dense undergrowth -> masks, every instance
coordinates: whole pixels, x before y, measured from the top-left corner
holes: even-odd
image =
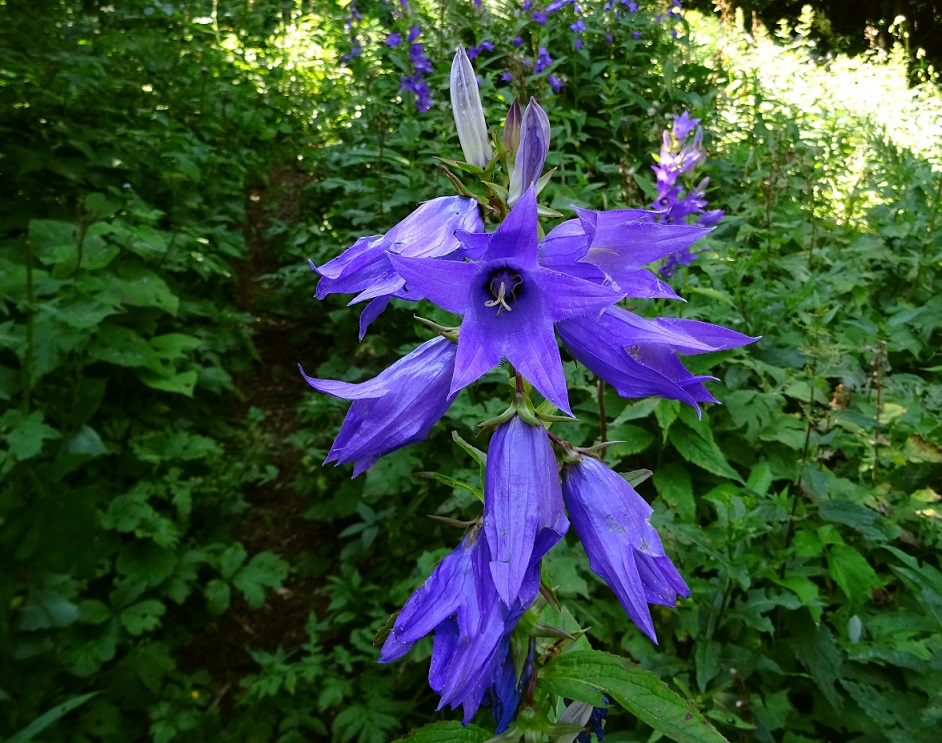
[[[539,25],[509,4],[440,3],[402,15],[383,3],[358,3],[360,21],[340,9],[257,1],[240,15],[213,15],[212,3],[119,3],[116,9],[65,0],[42,3],[41,13],[0,6],[0,390],[0,551],[0,737],[7,740],[62,702],[77,708],[34,738],[47,741],[390,740],[440,714],[425,683],[429,645],[394,666],[377,666],[373,636],[456,539],[425,514],[474,517],[474,495],[418,473],[438,471],[475,484],[477,466],[451,439],[498,410],[499,373],[462,394],[426,443],[392,454],[355,481],[346,468],[321,468],[346,404],[315,394],[304,396],[288,441],[275,441],[259,413],[240,418],[239,399],[266,368],[252,349],[253,316],[236,302],[248,193],[285,165],[302,173],[301,222],[268,219],[262,237],[275,270],[264,276],[252,310],[299,320],[311,328],[296,357],[310,374],[356,381],[370,377],[425,335],[405,303],[383,316],[357,345],[357,314],[338,298],[315,304],[309,259],[321,264],[364,234],[382,234],[422,200],[451,191],[432,158],[460,155],[447,104],[447,67],[454,45],[495,44],[475,60],[489,121],[498,120],[514,97],[539,96],[553,124],[555,176],[544,199],[555,208],[645,206],[653,197],[652,159],[670,114],[690,110],[707,127],[709,204],[727,212],[699,259],[671,279],[687,303],[636,302],[637,312],[709,320],[763,338],[748,349],[689,359],[688,367],[722,379],[702,419],[676,402],[603,397],[611,464],[654,471],[644,491],[693,597],[655,615],[661,644],[655,647],[632,626],[576,548],[551,552],[546,573],[597,647],[629,654],[696,703],[731,741],[928,741],[942,719],[942,506],[942,358],[938,349],[942,317],[942,98],[932,82],[908,89],[905,58],[819,59],[807,35],[808,16],[775,38],[755,38],[703,16],[657,21],[662,6],[621,14],[588,8],[582,49],[575,51],[570,5]],[[193,638],[206,642],[220,615],[252,612],[290,577],[312,592],[300,643],[264,636],[243,650],[253,670],[235,679],[194,662]],[[277,483],[284,498],[300,499],[325,538],[288,558],[243,543],[247,491]],[[411,72],[408,47],[382,44],[390,30],[405,34],[419,24],[434,71],[427,75],[433,108],[420,113],[399,80]],[[586,371],[570,368],[577,423],[564,426],[568,440],[589,445],[602,435],[598,386]],[[649,729],[612,709],[606,741],[648,740]],[[298,466],[280,473],[270,464],[286,446],[297,451]],[[555,60],[538,74],[523,66],[542,46]],[[894,90],[893,108],[872,106]],[[354,37],[363,52],[345,60]]]

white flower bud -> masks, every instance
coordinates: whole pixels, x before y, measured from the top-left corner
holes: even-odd
[[[484,168],[492,157],[492,149],[488,140],[487,130],[476,77],[474,70],[463,46],[459,46],[452,64],[450,80],[450,95],[459,139],[466,162]]]

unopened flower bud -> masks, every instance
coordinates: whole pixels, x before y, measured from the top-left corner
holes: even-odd
[[[512,156],[516,154],[519,145],[522,114],[518,101],[515,99],[506,116],[502,139],[502,143],[504,147]]]
[[[487,130],[476,77],[471,63],[463,46],[459,46],[454,58],[451,70],[450,83],[451,100],[459,139],[466,162],[484,168],[492,157],[492,150],[487,138]]]
[[[550,136],[550,127],[548,115],[532,97],[522,116],[519,145],[516,153],[514,169],[510,182],[508,205],[513,206],[522,195],[539,180],[548,153]]]

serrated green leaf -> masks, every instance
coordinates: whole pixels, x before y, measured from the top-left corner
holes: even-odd
[[[192,397],[198,378],[197,372],[192,370],[166,375],[149,369],[145,369],[140,372],[140,379],[147,386],[157,390]]]
[[[838,544],[830,546],[827,553],[828,572],[844,593],[851,601],[863,604],[870,599],[870,589],[879,587],[883,584],[876,573],[863,556],[854,548],[845,544]]]
[[[658,493],[667,505],[676,511],[680,519],[686,522],[694,522],[696,514],[696,505],[690,476],[685,467],[676,463],[670,463],[656,469],[653,476],[653,482]]]
[[[61,434],[57,431],[43,422],[43,414],[39,411],[34,411],[26,417],[18,419],[3,437],[13,457],[21,461],[33,458],[41,453],[44,441],[59,438]]]
[[[137,636],[154,629],[160,624],[160,620],[166,610],[164,604],[155,599],[148,599],[136,603],[122,610],[118,618],[131,636]]]
[[[265,596],[265,589],[276,589],[280,588],[289,571],[288,563],[276,554],[266,551],[255,555],[249,563],[240,568],[232,579],[232,585],[241,592],[250,606],[254,608],[260,607],[264,604]]]
[[[539,676],[538,683],[553,692],[603,707],[603,694],[661,733],[680,743],[725,743],[725,739],[709,722],[693,703],[684,700],[652,673],[620,657],[597,651],[578,651],[558,655],[546,665]]]
[[[713,439],[709,428],[695,431],[683,424],[672,426],[669,439],[682,457],[688,461],[714,474],[732,479],[742,483],[741,477],[728,463]]]
[[[483,743],[492,737],[488,731],[473,725],[465,726],[455,721],[432,723],[417,729],[398,739],[399,743]]]

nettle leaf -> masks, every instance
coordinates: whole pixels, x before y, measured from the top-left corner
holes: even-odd
[[[872,541],[886,541],[887,537],[876,525],[882,518],[879,514],[866,506],[847,500],[825,500],[818,503],[818,512],[822,519],[834,523],[839,523],[852,527],[866,538]]]
[[[164,280],[154,272],[140,265],[128,264],[122,264],[110,283],[111,292],[116,295],[121,304],[138,307],[154,307],[174,316],[179,308],[179,299],[170,289]]]
[[[870,590],[881,586],[882,582],[865,558],[854,548],[845,544],[837,544],[830,547],[827,552],[828,571],[833,580],[837,583],[843,592],[853,603],[864,603],[870,599]]]
[[[235,543],[226,548],[221,555],[219,559],[219,570],[222,577],[226,580],[231,580],[237,571],[243,564],[247,558],[247,552],[241,543]]]
[[[135,331],[121,326],[105,325],[99,329],[88,350],[88,356],[91,361],[101,361],[123,367],[138,368],[144,368],[159,365],[159,358],[145,338]]]
[[[147,485],[139,485],[129,493],[114,498],[110,503],[107,510],[101,517],[102,528],[123,532],[130,532],[141,538],[150,538],[158,545],[165,547],[174,545],[179,537],[178,528],[171,520],[158,513],[148,502]]]
[[[656,676],[643,668],[615,655],[596,651],[579,651],[562,654],[552,659],[540,673],[538,683],[557,694],[598,706],[606,706],[602,696],[608,697],[660,733],[680,743],[723,743],[727,740],[716,730],[692,702],[685,701]]]
[[[398,739],[399,743],[483,743],[493,737],[487,730],[471,725],[466,727],[456,721],[432,723],[417,729]]]
[[[164,374],[147,369],[140,372],[140,379],[147,386],[160,391],[184,395],[188,397],[192,397],[198,378],[198,374],[194,369],[178,373]]]
[[[29,239],[32,243],[34,254],[39,262],[45,265],[52,265],[70,260],[74,263],[74,258],[78,248],[78,227],[75,223],[53,220],[44,220],[38,219],[29,221],[28,229]]]
[[[714,440],[711,429],[703,427],[693,430],[683,423],[672,426],[669,436],[670,441],[681,456],[688,461],[714,474],[732,479],[742,483],[742,478],[729,464]]]
[[[657,469],[653,475],[653,482],[658,493],[667,505],[677,512],[678,518],[689,523],[695,521],[696,507],[690,475],[685,467],[676,463],[669,463]]]
[[[279,589],[289,572],[289,564],[276,554],[266,551],[255,555],[249,563],[240,568],[232,579],[232,585],[241,592],[249,605],[254,608],[260,608],[265,602],[265,589]]]

